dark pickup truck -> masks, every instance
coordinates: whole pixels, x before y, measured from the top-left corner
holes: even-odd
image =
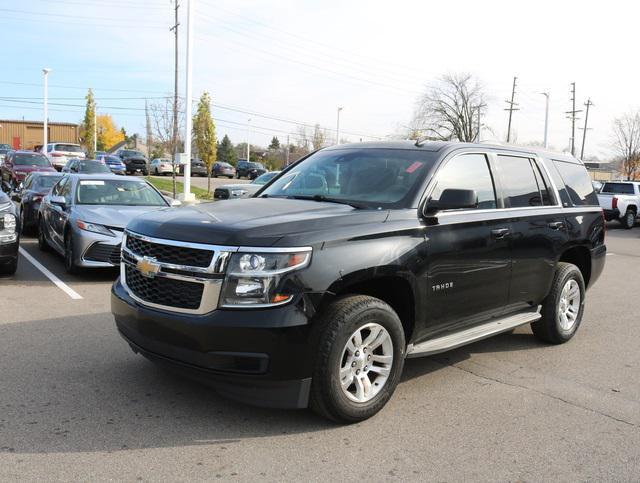
[[[112,309],[118,330],[135,352],[214,385],[221,394],[264,407],[309,408],[337,422],[356,422],[372,416],[386,404],[400,380],[405,358],[435,354],[528,324],[537,338],[555,345],[572,339],[583,318],[586,291],[601,275],[606,257],[604,218],[584,165],[573,157],[525,148],[471,144],[408,141],[343,145],[322,149],[288,167],[251,198],[198,205],[177,210],[160,210],[137,218],[128,225],[123,243],[121,275],[112,288]]]

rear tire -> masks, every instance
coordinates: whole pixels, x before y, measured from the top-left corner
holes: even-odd
[[[329,304],[315,322],[314,333],[316,352],[310,397],[310,408],[318,414],[339,423],[355,423],[371,417],[381,410],[390,399],[400,379],[404,363],[406,347],[403,325],[395,312],[386,302],[369,296],[355,295],[341,298]]]
[[[636,218],[636,213],[632,210],[627,210],[623,218],[619,219],[621,223],[625,229],[630,229],[634,227]]]
[[[563,262],[558,262],[550,291],[542,304],[541,319],[531,324],[532,331],[537,338],[547,343],[558,344],[566,342],[574,336],[580,325],[584,310],[585,286],[582,274],[576,265]]]

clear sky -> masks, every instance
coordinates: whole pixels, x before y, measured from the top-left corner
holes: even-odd
[[[514,76],[519,76],[516,98],[521,110],[514,113],[513,126],[519,143],[543,140],[544,98],[539,92],[548,91],[551,97],[550,145],[562,150],[568,146],[571,126],[564,113],[570,109],[570,82],[576,82],[579,110],[590,96],[595,106],[590,111],[586,156],[610,156],[612,118],[640,106],[637,27],[639,3],[613,0],[608,2],[540,0],[526,2],[461,0],[454,2],[403,1],[271,0],[195,0],[194,97],[207,89],[213,97],[219,137],[227,133],[234,142],[243,142],[249,134],[252,143],[267,144],[272,135],[294,140],[298,125],[294,121],[335,129],[337,107],[342,105],[341,126],[343,137],[355,141],[391,135],[409,122],[418,95],[442,73],[466,71],[474,74],[484,83],[490,106],[484,121],[498,140],[505,138],[507,122],[506,103]],[[50,67],[50,120],[79,122],[87,87],[95,88],[99,113],[108,113],[130,133],[144,133],[144,104],[173,93],[173,0],[5,0],[0,3],[0,33],[3,49],[0,76],[0,118],[42,119],[42,67]],[[180,30],[180,90],[184,93],[184,50],[186,29]],[[180,14],[181,28],[186,25],[186,0],[181,0]],[[583,131],[577,129],[578,147]]]

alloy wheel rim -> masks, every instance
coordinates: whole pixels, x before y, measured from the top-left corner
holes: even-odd
[[[633,226],[635,223],[635,215],[632,213],[628,213],[627,216],[627,224]]]
[[[560,298],[558,303],[557,318],[558,323],[561,328],[566,331],[572,329],[576,322],[580,310],[581,298],[580,288],[576,280],[570,279],[565,284],[561,292]]]
[[[357,329],[349,338],[344,347],[340,361],[339,374],[339,380],[343,392],[349,400],[359,403],[366,403],[373,399],[382,389],[386,384],[390,375],[393,362],[393,343],[389,333],[382,325],[375,323],[369,323]]]

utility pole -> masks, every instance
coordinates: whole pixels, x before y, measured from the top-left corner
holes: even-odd
[[[543,92],[539,94],[546,96],[545,97],[545,113],[544,136],[544,149],[548,148],[548,135],[549,107],[549,100],[550,96],[549,92]]]
[[[179,28],[178,13],[179,5],[178,0],[175,0],[175,5],[174,9],[175,15],[175,23],[169,30],[174,32],[174,88],[173,111],[172,140],[172,172],[173,194],[174,200],[176,197],[176,164],[178,153],[178,26]]]
[[[194,201],[195,197],[191,192],[191,152],[192,130],[192,96],[193,46],[194,14],[195,6],[195,0],[187,0],[187,32],[186,61],[186,83],[185,106],[185,153],[186,163],[184,166],[184,201]]]
[[[571,115],[567,118],[571,120],[572,128],[570,142],[571,148],[571,152],[572,156],[575,156],[575,124],[577,119],[576,114],[582,112],[582,110],[576,110],[576,99],[575,82],[571,82],[571,88],[572,86],[571,92],[572,110],[565,113]]]
[[[247,147],[246,151],[247,157],[247,162],[251,161],[250,160],[250,144],[249,140],[250,136],[250,126],[251,118],[248,118],[247,125],[247,142],[246,140]]]
[[[337,114],[336,141],[335,145],[340,144],[340,113],[343,109],[343,107],[337,107]]]
[[[507,104],[509,104],[509,108],[504,110],[509,111],[507,136],[506,141],[509,144],[511,137],[511,128],[513,111],[519,110],[519,108],[513,107],[519,105],[515,101],[515,96],[517,81],[517,77],[513,77],[513,84],[512,91],[511,100],[506,100]]]
[[[94,136],[93,143],[94,157],[97,150],[97,136],[98,132],[97,123],[97,107],[98,106],[94,105]]]
[[[476,113],[477,119],[477,129],[475,137],[475,142],[480,144],[481,140],[481,111],[483,107],[484,109],[487,105],[483,103],[475,107],[475,109],[477,109]]]
[[[580,159],[583,160],[584,156],[585,143],[587,130],[591,128],[587,127],[590,106],[594,105],[589,98],[587,102],[585,104],[586,108],[585,117],[585,121],[583,131],[583,137],[582,142]]]
[[[44,109],[43,132],[43,146],[42,151],[45,156],[47,152],[48,136],[48,75],[52,69],[50,68],[43,68],[42,71],[44,75]]]
[[[286,157],[285,166],[288,166],[289,164],[290,152],[290,137],[288,133],[287,138],[286,153]]]

